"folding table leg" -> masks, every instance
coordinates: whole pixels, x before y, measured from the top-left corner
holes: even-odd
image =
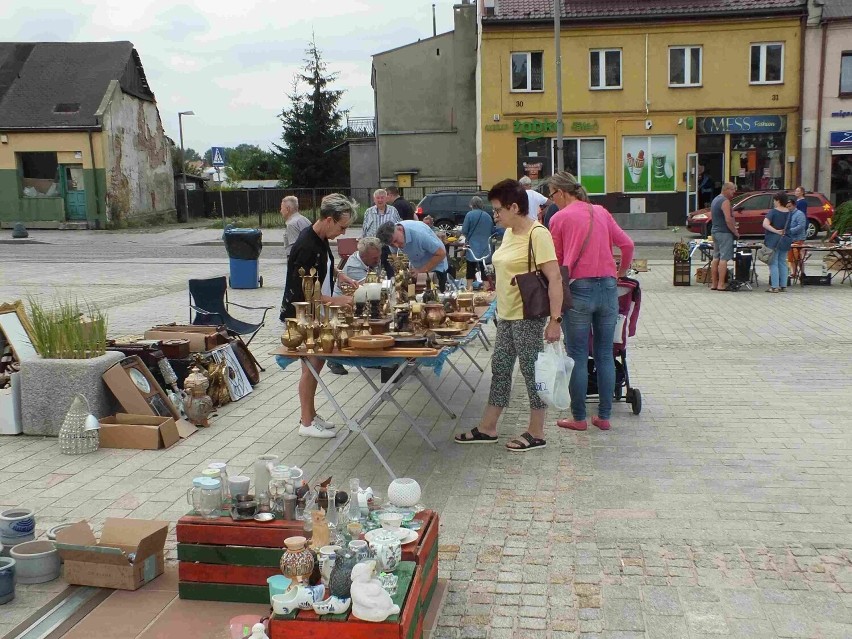
[[[462,352],[467,356],[478,370],[482,373],[484,373],[484,369],[471,355],[464,346],[460,344],[459,347]]]
[[[455,419],[458,417],[439,396],[435,392],[428,383],[428,382],[418,367],[415,366],[412,374],[417,377],[421,384],[444,411],[448,414],[450,418]]]
[[[490,340],[483,329],[478,331],[478,337],[486,350],[490,350],[491,344]]]
[[[304,359],[310,371],[317,381],[319,386],[327,397],[337,413],[345,423],[348,430],[343,437],[338,437],[334,444],[322,460],[317,472],[323,468],[334,453],[348,436],[350,431],[359,434],[365,441],[392,478],[397,479],[395,474],[357,419],[353,418],[348,418],[330,390],[308,359]],[[398,372],[377,392],[370,398],[365,406],[367,410],[365,414],[372,412],[373,407],[381,402],[386,389],[390,387],[398,375]]]
[[[402,406],[392,394],[401,387],[401,384],[397,384],[396,387],[383,394],[383,399],[392,403],[398,409],[400,413],[417,432],[421,437],[433,450],[438,450],[426,433],[419,427],[415,420]],[[380,390],[373,381],[359,365],[357,368],[369,385],[377,392]],[[402,379],[407,376],[401,376]]]
[[[463,376],[461,372],[452,361],[450,358],[447,358],[446,362],[457,375],[466,386],[473,392],[475,392],[475,387]]]

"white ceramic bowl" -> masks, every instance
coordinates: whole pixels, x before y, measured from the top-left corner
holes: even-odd
[[[16,578],[18,583],[25,584],[34,584],[47,582],[56,579],[60,573],[60,557],[58,552],[55,548],[53,542],[45,540],[38,540],[21,543],[12,548],[9,555],[16,560]]]
[[[399,478],[392,481],[388,488],[387,497],[390,502],[394,505],[401,508],[409,508],[417,504],[420,500],[422,492],[421,488],[416,480],[409,478]]]
[[[383,513],[379,515],[379,520],[383,529],[395,531],[399,529],[402,523],[403,518],[402,514],[396,513]]]

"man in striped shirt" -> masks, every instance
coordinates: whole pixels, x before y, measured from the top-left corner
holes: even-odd
[[[369,208],[365,211],[362,232],[362,237],[376,237],[378,229],[381,225],[387,222],[399,223],[401,220],[399,213],[394,206],[387,204],[387,192],[383,189],[377,189],[373,194],[373,198],[375,205]],[[394,271],[388,260],[390,252],[389,247],[385,245],[382,249],[381,263],[389,278],[394,277]]]

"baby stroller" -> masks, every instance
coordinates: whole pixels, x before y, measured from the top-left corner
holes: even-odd
[[[636,388],[630,385],[629,373],[627,361],[627,345],[629,337],[635,336],[641,303],[641,290],[638,280],[627,278],[619,278],[618,283],[618,296],[619,316],[616,324],[615,339],[613,350],[616,378],[615,385],[614,400],[619,402],[623,399],[631,405],[633,413],[637,415],[641,412],[642,404],[641,392]],[[587,365],[589,378],[587,396],[598,396],[596,369],[593,357],[590,354]],[[589,354],[593,353],[592,340],[590,339]]]

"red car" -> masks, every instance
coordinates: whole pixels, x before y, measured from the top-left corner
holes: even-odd
[[[735,220],[738,224],[740,235],[764,235],[764,230],[762,225],[765,214],[772,206],[772,198],[776,191],[753,191],[736,195],[731,202]],[[814,239],[820,231],[828,231],[831,219],[835,210],[825,196],[820,193],[808,192],[805,195],[808,207],[807,212],[808,223],[807,239]],[[687,227],[689,231],[706,237],[710,232],[712,223],[710,207],[691,212],[688,216]],[[787,194],[794,198],[793,192]]]

